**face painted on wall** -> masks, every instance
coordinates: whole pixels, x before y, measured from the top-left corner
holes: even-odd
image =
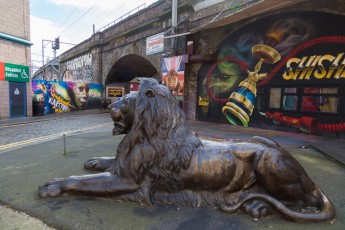
[[[178,80],[177,72],[174,70],[169,70],[167,74],[166,81],[166,85],[171,91],[174,95],[180,94],[181,90],[180,84]]]
[[[85,108],[87,104],[89,96],[90,83],[80,82],[76,82],[75,87],[74,85],[74,90],[77,102],[79,107],[81,108]]]

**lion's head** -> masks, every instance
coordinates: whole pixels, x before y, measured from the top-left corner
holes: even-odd
[[[141,80],[139,89],[136,95],[131,98],[136,97],[135,102],[134,115],[133,125],[118,147],[117,151],[116,162],[113,173],[126,177],[134,178],[139,184],[146,175],[153,177],[156,183],[163,184],[167,181],[178,180],[178,174],[181,168],[188,168],[193,154],[193,150],[201,144],[200,140],[192,133],[187,124],[184,113],[180,108],[175,98],[166,86],[158,83],[155,79],[146,78]]]
[[[124,134],[128,133],[132,127],[134,121],[135,107],[137,93],[132,93],[124,96],[122,100],[117,101],[109,105],[110,113],[111,117],[114,122],[114,124],[113,135],[117,135]]]

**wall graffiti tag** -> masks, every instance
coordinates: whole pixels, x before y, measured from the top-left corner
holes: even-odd
[[[92,64],[92,57],[91,53],[88,53],[71,60],[66,63],[67,68],[63,75],[63,80],[66,81],[72,81],[77,82],[75,81],[91,82],[92,80],[92,75],[93,71]]]

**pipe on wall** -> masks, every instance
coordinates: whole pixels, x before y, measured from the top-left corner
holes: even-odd
[[[14,42],[25,45],[30,46],[34,44],[28,40],[21,38],[11,35],[0,32],[0,39],[2,39]]]

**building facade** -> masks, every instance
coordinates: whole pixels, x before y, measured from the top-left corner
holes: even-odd
[[[189,38],[195,45],[193,55],[201,55],[214,57],[212,61],[189,65],[189,85],[196,86],[197,101],[188,112],[198,120],[228,123],[233,125],[248,126],[295,132],[300,132],[331,136],[343,136],[345,129],[345,69],[345,33],[340,28],[345,23],[344,5],[342,1],[332,0],[326,2],[318,1],[300,1],[293,5],[274,10],[250,12],[251,7],[230,16],[200,28]],[[272,7],[281,5],[278,1],[271,0],[257,3],[257,7],[266,2],[271,2]],[[242,15],[252,15],[237,20]]]
[[[60,81],[85,82],[101,85],[101,89],[94,92],[93,96],[116,100],[118,95],[122,95],[117,88],[137,77],[152,77],[160,80],[169,87],[178,100],[188,119],[227,123],[231,125],[251,126],[279,130],[337,136],[345,134],[345,61],[345,33],[340,28],[344,25],[345,17],[343,0],[292,0],[288,1],[272,0],[178,0],[161,0],[104,30],[96,32],[88,39],[74,47],[60,56]],[[177,23],[172,21],[172,2],[177,2]],[[53,74],[46,74],[44,79],[53,79]],[[57,105],[54,101],[53,107]]]
[[[1,9],[0,7],[0,119],[20,117],[32,116],[32,103],[31,88],[30,71],[29,67],[31,62],[31,52],[30,47],[32,44],[30,41],[30,0],[16,0],[10,1],[4,0],[0,0]]]

